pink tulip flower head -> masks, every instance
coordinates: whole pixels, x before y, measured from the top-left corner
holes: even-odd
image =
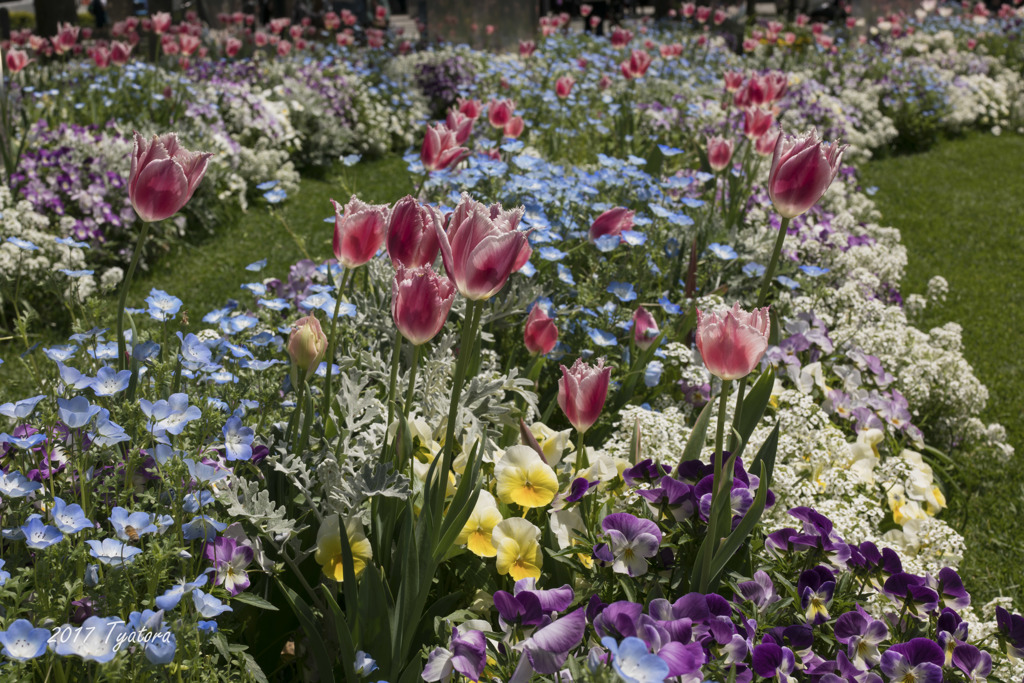
[[[529,40],[519,40],[519,54],[521,58],[528,58],[536,51],[536,45],[535,41]]]
[[[605,366],[603,357],[593,366],[586,363],[581,359],[577,359],[571,369],[561,365],[562,377],[558,383],[558,404],[569,421],[578,432],[585,433],[598,419],[603,409],[607,397],[611,368]]]
[[[475,120],[459,111],[453,109],[448,112],[446,119],[446,124],[447,128],[455,133],[455,141],[458,146],[464,144],[472,132]]]
[[[335,223],[333,241],[333,252],[338,261],[348,268],[353,268],[365,264],[375,255],[383,243],[388,219],[388,205],[369,205],[352,196],[347,204],[343,207],[332,198],[331,202],[335,210]]]
[[[716,136],[707,139],[707,152],[709,165],[713,171],[720,172],[729,166],[734,150],[734,140],[726,140],[720,136]]]
[[[481,115],[483,110],[483,106],[480,100],[467,99],[459,98],[458,101],[459,108],[458,109],[460,113],[474,120],[478,119]]]
[[[779,129],[771,129],[755,140],[755,148],[758,154],[765,157],[772,156],[780,134]]]
[[[386,244],[389,255],[396,268],[400,266],[411,269],[432,264],[437,256],[439,249],[437,229],[443,226],[443,218],[439,210],[432,206],[420,204],[411,194],[396,202],[390,213]]]
[[[581,17],[586,18],[591,14],[593,10],[593,6],[586,3],[582,3],[579,8],[579,12]]]
[[[119,41],[114,41],[111,45],[111,62],[116,65],[123,66],[127,64],[130,58],[133,46]]]
[[[733,93],[739,90],[743,82],[744,78],[743,72],[727,71],[724,75],[725,88],[728,93]]]
[[[638,78],[644,76],[652,61],[650,54],[642,50],[633,50],[631,54],[630,59],[621,63],[620,68],[622,73],[625,78],[630,79]]]
[[[409,269],[399,264],[393,281],[392,296],[392,313],[395,324],[403,336],[413,344],[418,346],[432,339],[444,326],[457,290],[449,278],[438,275],[430,265]]]
[[[515,108],[515,103],[507,99],[495,100],[488,105],[488,118],[492,127],[497,128],[504,128],[511,119]]]
[[[421,161],[426,171],[444,170],[455,164],[468,153],[467,149],[458,145],[456,133],[448,128],[445,124],[441,123],[432,127],[428,126],[421,151]]]
[[[554,322],[540,304],[534,304],[526,323],[524,331],[524,342],[526,347],[531,354],[545,355],[551,352],[558,340],[559,332]]]
[[[744,112],[744,134],[750,140],[755,140],[765,134],[771,127],[774,121],[774,117],[772,112],[756,107],[748,107]]]
[[[560,99],[564,99],[568,98],[575,83],[575,79],[570,76],[563,76],[558,78],[555,86],[556,94]]]
[[[503,133],[504,137],[516,139],[523,133],[525,123],[521,116],[514,116],[505,124]]]
[[[692,18],[696,11],[696,4],[692,2],[688,2],[683,4],[682,9],[682,13],[685,18]]]
[[[634,340],[637,346],[643,350],[647,350],[654,342],[657,338],[660,332],[659,326],[653,316],[644,306],[640,305],[633,314],[634,332]]]
[[[698,322],[696,334],[697,347],[709,372],[723,380],[732,380],[744,377],[755,369],[767,349],[768,343],[769,321],[768,306],[745,313],[737,302],[732,309],[721,314],[715,313],[709,315],[697,310]]]
[[[152,17],[152,31],[158,35],[165,33],[170,29],[172,22],[172,18],[169,12],[157,12]]]
[[[508,211],[496,204],[489,208],[474,200],[464,193],[459,204],[449,218],[446,233],[438,226],[436,230],[445,269],[463,296],[472,300],[486,300],[501,290],[511,273],[522,267],[531,254],[526,232],[516,229],[525,210],[521,207]]]
[[[229,37],[226,41],[224,51],[226,56],[233,59],[239,52],[242,46],[242,41],[234,37]]]
[[[172,133],[154,137],[149,143],[136,131],[129,179],[129,196],[134,209],[144,222],[154,222],[168,218],[178,212],[191,198],[206,172],[211,153],[191,152],[180,146],[176,135]]]
[[[727,17],[727,13],[723,10],[719,8],[714,11],[713,16],[713,22],[716,26],[720,25],[726,21]]]
[[[631,230],[635,212],[622,207],[615,207],[602,213],[592,224],[589,231],[589,241],[594,242],[598,239],[607,235],[620,235],[625,230]]]
[[[778,213],[785,218],[792,218],[802,214],[815,205],[829,187],[838,171],[844,153],[848,146],[839,144],[838,140],[829,145],[820,139],[815,129],[801,138],[781,133],[775,148],[768,183],[769,194]]]
[[[30,61],[27,53],[21,50],[11,49],[4,56],[4,61],[10,73],[15,74],[24,69]]]

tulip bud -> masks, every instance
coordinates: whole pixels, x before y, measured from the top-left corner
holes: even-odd
[[[707,140],[707,152],[709,164],[712,170],[716,172],[720,172],[729,166],[734,149],[734,144],[733,140],[726,140],[720,136],[716,136]]]
[[[622,207],[615,207],[604,212],[594,221],[589,231],[589,241],[594,242],[599,238],[608,235],[620,235],[622,231],[631,229],[633,225],[634,211],[629,210]]]
[[[488,107],[488,116],[490,124],[495,128],[504,128],[508,122],[512,119],[512,115],[515,108],[515,103],[510,100],[496,100],[491,102]]]
[[[396,326],[405,338],[415,345],[420,345],[432,339],[442,328],[446,320],[453,302],[456,289],[452,282],[446,277],[440,276],[428,265],[412,269],[407,269],[399,263],[393,283],[392,294],[392,314]]]
[[[459,112],[472,119],[478,119],[482,113],[483,108],[482,103],[478,100],[468,100],[461,98],[458,99],[459,108]]]
[[[556,80],[556,95],[561,99],[566,99],[570,94],[575,81],[571,76],[562,76]]]
[[[433,263],[439,251],[436,228],[443,226],[443,217],[436,208],[428,205],[422,205],[412,196],[408,195],[396,203],[390,213],[386,241],[388,253],[396,267],[400,264],[408,268],[416,268]]]
[[[581,359],[577,359],[571,369],[560,366],[563,375],[558,384],[558,404],[569,421],[579,432],[584,433],[597,421],[606,401],[611,369],[605,366],[603,357],[594,367],[586,363]]]
[[[135,131],[129,179],[129,196],[134,209],[144,222],[154,222],[168,218],[178,212],[191,198],[206,172],[211,153],[191,152],[181,147],[175,134],[155,135],[149,143]]]
[[[838,140],[828,146],[817,136],[817,131],[812,129],[807,135],[800,137],[781,134],[775,148],[768,183],[769,194],[778,213],[786,218],[792,218],[805,212],[815,205],[831,184],[837,172],[847,145],[839,145]]]
[[[534,304],[526,323],[524,331],[524,342],[526,347],[531,354],[545,355],[551,352],[558,340],[558,330],[554,322],[539,304]]]
[[[426,171],[444,170],[455,164],[468,153],[467,149],[458,145],[455,133],[442,123],[432,127],[428,126],[421,151],[421,161]]]
[[[323,360],[327,351],[328,341],[316,316],[310,315],[297,320],[292,326],[288,344],[288,353],[296,367],[307,373],[311,370],[315,370]]]
[[[634,330],[634,340],[637,346],[643,350],[647,350],[654,342],[658,336],[660,331],[656,321],[649,311],[641,305],[636,309],[633,316]]]
[[[696,336],[697,347],[709,372],[724,380],[738,379],[746,376],[758,365],[768,346],[769,319],[768,306],[745,313],[736,302],[733,308],[722,315],[716,314],[708,315],[697,310],[698,322]]]

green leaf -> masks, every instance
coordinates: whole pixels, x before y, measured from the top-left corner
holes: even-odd
[[[775,372],[773,367],[769,366],[751,387],[742,404],[739,423],[736,427],[742,442],[746,442],[761,419],[769,403],[775,382]]]
[[[279,611],[279,608],[264,599],[252,594],[242,592],[232,598],[232,602],[238,602],[255,607],[260,609],[272,611]]]
[[[779,423],[777,420],[775,426],[757,453],[748,471],[751,471],[762,462],[765,466],[768,480],[772,480],[775,460],[779,437]]]
[[[639,462],[642,451],[641,444],[641,428],[639,419],[637,419],[634,424],[633,434],[630,443],[630,448],[629,459],[631,463],[635,465]]]
[[[292,608],[302,627],[307,639],[314,663],[322,681],[336,681],[333,675],[334,665],[334,660],[331,656],[322,635],[320,626],[309,605],[294,591],[278,579],[279,586]],[[352,677],[346,676],[346,680],[350,683],[354,683],[354,671]]]
[[[706,442],[707,431],[710,420],[712,408],[712,403],[710,400],[701,411],[695,424],[681,458],[680,463],[699,458],[702,450]]]
[[[321,588],[325,596],[325,601],[333,617],[336,635],[338,639],[341,659],[347,662],[354,662],[356,650],[345,616],[328,586],[322,584]],[[354,671],[345,670],[345,676],[347,683],[353,683],[356,679]]]
[[[712,558],[708,587],[713,586],[719,575],[735,553],[744,543],[762,516],[765,506],[771,477],[766,476],[766,467],[763,461],[759,472],[760,482],[753,503],[738,525],[727,538]]]
[[[258,683],[268,683],[266,676],[255,660],[250,654],[246,653],[243,657],[245,661],[246,669],[250,676]]]

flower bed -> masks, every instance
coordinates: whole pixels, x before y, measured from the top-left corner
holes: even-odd
[[[617,29],[609,42],[567,34],[523,47],[519,58],[446,51],[384,59],[372,49],[354,67],[284,60],[274,64],[182,63],[183,145],[219,155],[190,154],[170,137],[135,139],[134,157],[122,132],[86,128],[71,112],[34,130],[57,149],[32,151],[22,160],[14,194],[3,192],[5,278],[47,285],[29,302],[63,297],[80,330],[64,344],[27,351],[40,394],[3,399],[2,472],[4,651],[14,676],[216,679],[527,680],[560,675],[575,680],[939,680],[1021,677],[1024,622],[1009,597],[978,605],[956,573],[964,541],[943,517],[960,459],[1010,456],[1001,427],[979,421],[986,393],[962,356],[958,326],[918,331],[913,316],[946,296],[941,277],[921,296],[899,290],[906,257],[896,229],[884,227],[854,164],[926,127],[1017,126],[1013,105],[1022,85],[1009,60],[966,54],[981,9],[959,17],[901,18],[895,38],[839,47],[834,33],[797,25],[791,42],[773,25],[748,36],[747,56],[736,58],[704,34],[640,25],[641,39]],[[134,211],[155,225],[187,204],[190,219],[213,211],[213,194],[245,202],[251,184],[276,179],[284,197],[298,178],[289,163],[320,167],[338,155],[406,147],[423,101],[401,93],[414,78],[446,117],[407,158],[420,194],[389,205],[335,202],[334,254],[296,264],[284,280],[255,260],[241,297],[203,315],[199,331],[183,327],[181,299],[154,288],[125,334],[87,325],[75,303],[119,284],[111,270],[128,261]],[[168,157],[181,164],[183,189],[170,203],[145,180]],[[107,110],[130,106],[130,79],[170,79],[152,67],[125,68]],[[919,85],[947,106],[906,112]],[[884,78],[875,72],[878,58],[913,65]],[[1011,36],[1021,20],[1005,11],[1000,25]],[[151,131],[162,122],[143,118],[132,126]],[[96,262],[112,268],[99,276],[82,267]]]

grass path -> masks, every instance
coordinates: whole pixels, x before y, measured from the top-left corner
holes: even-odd
[[[926,312],[922,326],[928,328],[952,321],[962,324],[965,355],[991,394],[983,420],[1003,424],[1017,452],[1011,462],[961,462],[961,484],[970,497],[951,520],[966,512],[965,534],[968,551],[962,567],[965,581],[979,604],[1001,593],[1024,601],[1024,417],[1024,165],[1024,137],[973,134],[961,139],[941,143],[928,153],[886,159],[869,164],[861,173],[865,183],[879,188],[875,198],[885,223],[900,228],[910,257],[902,291],[923,293],[931,276],[941,275],[949,281],[950,293],[944,306]]]

